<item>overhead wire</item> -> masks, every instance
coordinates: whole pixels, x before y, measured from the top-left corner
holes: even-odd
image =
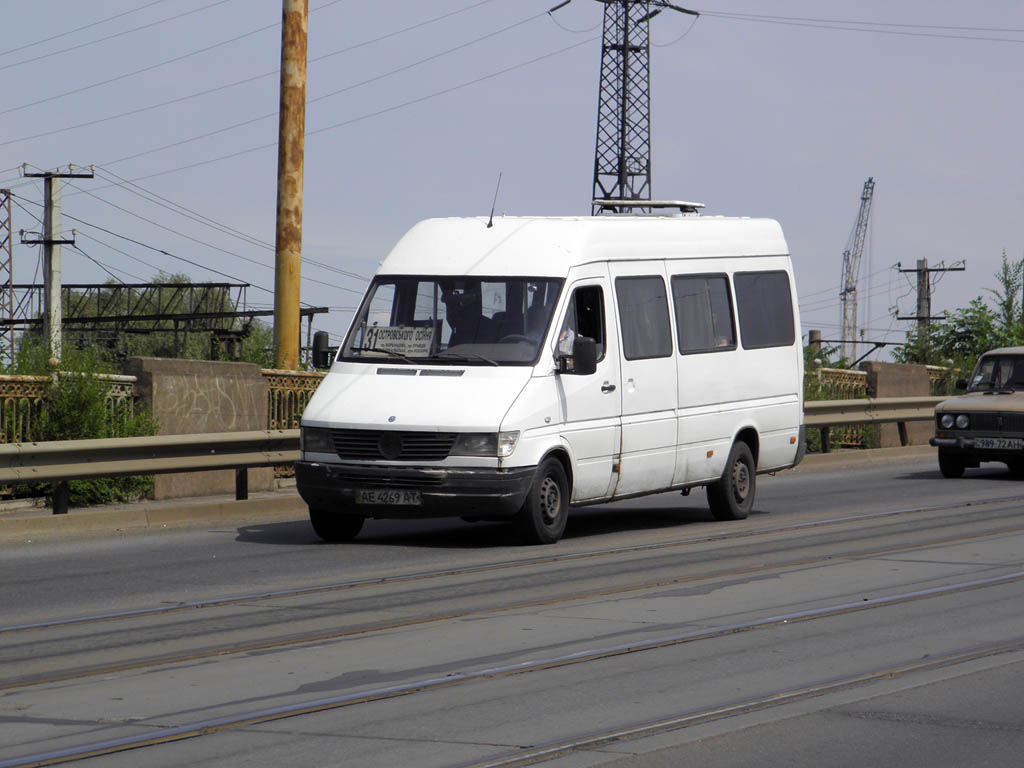
[[[102,171],[102,175],[114,177],[122,182],[118,187],[184,217],[222,233],[242,240],[248,244],[273,252],[277,249],[271,244],[234,229],[150,191],[110,171],[97,167],[97,171]],[[303,262],[343,276],[363,281],[368,280],[368,276],[339,268],[304,255]],[[102,201],[132,215],[138,215],[119,207],[104,198],[92,195]],[[230,251],[223,252],[244,259],[248,258]],[[197,241],[201,244],[215,248],[217,247],[203,241]],[[147,223],[155,223],[141,216]],[[182,234],[172,229],[173,234]],[[324,283],[330,287],[341,287]],[[262,262],[253,262],[264,266]],[[353,290],[344,287],[343,290]]]
[[[225,249],[203,240],[181,232],[121,206],[77,185],[69,184],[75,189],[120,211],[182,238],[227,255],[232,256],[248,263],[267,269],[275,269],[274,265],[265,263],[247,256]],[[344,286],[329,283],[306,276],[300,276],[302,280],[319,285],[362,295],[362,291]]]
[[[210,9],[234,0],[215,0],[209,4],[159,20],[126,30],[121,31],[99,38],[62,49],[4,65],[0,65],[0,71],[15,68],[19,66],[77,50],[147,29]]]
[[[700,10],[701,16],[731,21],[743,21],[788,26],[899,36],[965,40],[1004,43],[1024,43],[1024,39],[994,37],[936,32],[912,31],[913,28],[925,29],[932,28],[971,31],[971,27],[933,27],[926,25],[895,24],[884,22],[875,22],[787,17],[777,17],[753,14],[734,13]],[[1017,29],[980,28],[1011,34],[1016,34],[1024,31]]]
[[[494,31],[434,54],[361,81],[307,100],[307,106],[311,105],[381,80],[451,54],[526,24],[546,15],[545,11],[526,18]],[[278,116],[278,110],[270,112],[177,141],[130,155],[102,162],[106,166],[111,166],[170,149],[227,132]]]
[[[80,253],[90,261],[98,266],[102,269],[114,280],[123,284],[123,280],[112,272],[110,268],[100,262],[91,256],[77,245],[77,243],[71,244],[72,249]],[[134,278],[128,271],[123,273],[139,281],[139,278]]]
[[[54,95],[16,106],[0,110],[0,115],[5,115],[72,95],[80,93],[169,65],[236,42],[276,27],[280,26],[280,20],[254,29],[235,36],[171,58],[138,69]],[[345,0],[329,0],[323,5],[314,10],[320,10]]]
[[[486,81],[565,53],[595,41],[597,37],[587,39],[479,77],[437,91],[368,113],[306,132],[306,138],[341,128],[430,100]],[[235,158],[277,146],[275,141],[183,165],[135,177],[131,181],[136,182]]]
[[[168,1],[166,0],[154,0],[141,6],[130,10],[121,12],[113,15],[75,28],[67,31],[63,32],[10,49],[4,51],[0,51],[0,57],[64,37],[138,12],[153,6]]]
[[[191,99],[209,95],[275,75],[279,74],[279,69],[276,69],[229,83],[120,113],[75,124],[51,129],[27,136],[0,142],[0,146],[4,146],[69,131],[139,114],[166,106],[177,104]],[[311,64],[376,43],[474,9],[496,0],[479,0],[472,5],[428,19],[392,32],[310,58],[306,64]]]

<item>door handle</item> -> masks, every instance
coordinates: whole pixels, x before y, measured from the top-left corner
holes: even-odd
[[[615,391],[616,385],[606,382],[601,385],[601,391],[604,393],[609,393]]]

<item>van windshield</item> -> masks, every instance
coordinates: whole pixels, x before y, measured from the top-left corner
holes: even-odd
[[[538,359],[563,282],[559,279],[516,277],[377,276],[372,283],[341,351],[341,360],[419,364],[500,365],[533,365]]]
[[[1024,355],[989,355],[983,357],[979,362],[969,383],[968,391],[1009,390],[1017,390],[1024,389]]]

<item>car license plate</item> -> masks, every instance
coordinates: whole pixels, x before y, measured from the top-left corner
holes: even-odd
[[[1017,438],[1002,438],[980,437],[975,439],[974,443],[976,448],[985,449],[1019,450],[1024,448],[1024,440]]]
[[[355,500],[357,504],[367,504],[397,506],[405,506],[422,505],[422,500],[420,490],[361,489],[355,491]]]

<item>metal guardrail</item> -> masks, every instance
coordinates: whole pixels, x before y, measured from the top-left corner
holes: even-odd
[[[948,397],[927,396],[922,397],[870,398],[847,400],[808,401],[804,403],[805,425],[809,427],[824,427],[834,424],[886,423],[927,420],[933,419],[935,406]]]
[[[67,481],[86,478],[157,474],[222,469],[236,469],[236,499],[248,498],[247,468],[291,464],[299,458],[299,429],[239,432],[136,437],[5,444],[0,446],[0,483],[24,483],[53,482],[53,513],[59,514],[67,511]]]
[[[299,458],[299,429],[255,431],[29,443],[0,444],[0,483],[23,483],[52,482],[54,486],[53,512],[60,513],[67,510],[67,481],[86,478],[169,473],[221,469],[236,469],[236,499],[247,498],[247,468],[291,464]],[[825,428],[832,424],[883,423],[932,420],[935,405],[945,399],[941,397],[912,397],[908,398],[868,398],[853,400],[807,401],[804,406],[806,427]]]

